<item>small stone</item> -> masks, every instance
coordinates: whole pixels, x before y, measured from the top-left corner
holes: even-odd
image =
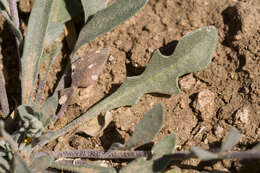
[[[215,93],[211,92],[211,91],[207,89],[198,93],[198,95],[193,105],[196,110],[201,113],[200,117],[201,115],[202,120],[210,120],[213,115],[215,110],[215,106],[214,102],[215,98]]]
[[[194,87],[194,86],[196,82],[195,78],[191,75],[193,74],[188,74],[190,75],[185,76],[181,79],[179,81],[180,88],[185,91],[189,90]]]
[[[220,126],[218,124],[215,128],[214,133],[217,137],[221,137],[223,133],[224,129]]]
[[[240,120],[241,122],[247,124],[249,121],[249,115],[250,117],[249,109],[246,107],[239,109],[236,114],[236,116],[235,114],[236,119]]]

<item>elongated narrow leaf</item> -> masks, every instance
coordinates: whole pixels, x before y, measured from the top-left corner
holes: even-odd
[[[103,167],[96,164],[84,162],[85,161],[69,160],[65,160],[63,161],[57,161],[52,163],[51,167],[54,168],[65,171],[70,171],[78,173],[89,173],[116,173],[116,170],[113,168]]]
[[[85,22],[87,22],[89,16],[90,16],[96,13],[96,12],[101,10],[105,8],[106,6],[106,4],[107,0],[81,0],[81,4],[82,4],[84,10]]]
[[[39,84],[39,85],[36,96],[35,101],[38,104],[41,100],[43,96],[46,85],[47,80],[50,72],[51,68],[55,61],[58,56],[59,52],[61,51],[62,45],[61,43],[58,43],[58,45],[52,45],[51,51],[42,55],[40,62],[40,66],[46,63],[47,65],[47,71],[46,69],[44,76],[43,74],[43,78],[40,79]]]
[[[65,26],[65,24],[56,22],[50,22],[48,26],[48,28],[46,38],[45,44],[48,46],[51,46],[56,39],[61,35],[64,30]]]
[[[22,103],[28,104],[31,100],[35,85],[38,74],[39,68],[40,63],[39,62],[43,52],[44,45],[44,41],[46,34],[49,21],[49,18],[51,11],[53,0],[36,0],[34,3],[29,19],[28,28],[25,40],[23,53],[21,61],[22,71]]]
[[[207,66],[211,60],[211,57],[216,47],[217,39],[217,31],[215,27],[203,27],[183,37],[178,44],[174,53],[170,56],[163,56],[157,49],[154,53],[144,73],[138,76],[128,78],[120,87],[117,91],[94,106],[81,116],[62,129],[56,132],[52,137],[53,139],[73,129],[101,113],[116,108],[123,106],[136,104],[143,94],[155,92],[168,94],[179,93],[178,84],[178,77],[191,72],[197,71]],[[41,145],[46,143],[42,140]]]
[[[6,10],[9,15],[10,13],[10,9],[8,0],[0,0],[0,5],[2,5],[5,10]],[[2,7],[1,6],[1,8],[2,8]]]
[[[15,153],[14,155],[14,159],[12,167],[12,170],[10,170],[14,173],[32,173],[27,164],[26,163],[18,153]]]
[[[51,14],[51,21],[53,22],[64,23],[72,19],[73,17],[78,16],[81,14],[83,14],[83,10],[81,5],[79,1],[77,0],[53,0],[54,2],[54,7]]]
[[[23,37],[20,30],[19,30],[11,19],[10,16],[9,17],[7,10],[8,12],[9,5],[7,6],[4,5],[4,3],[7,3],[6,0],[2,1],[0,1],[0,12],[6,20],[10,26],[18,41],[18,46],[19,46],[23,39]]]
[[[151,142],[155,136],[161,128],[163,123],[163,108],[161,104],[158,104],[152,109],[148,112],[144,114],[144,116],[141,121],[137,124],[133,134],[129,141],[125,144],[125,148],[127,149],[131,149],[133,147],[138,147],[144,144]]]
[[[235,146],[239,141],[242,135],[240,133],[236,128],[231,128],[228,134],[225,138],[224,141],[221,146],[221,152],[228,150]]]
[[[210,152],[211,151],[207,151],[198,147],[193,147],[191,150],[193,154],[194,154],[201,160],[209,160],[218,159],[218,154]]]
[[[2,110],[5,116],[7,116],[10,112],[8,100],[6,89],[5,85],[5,81],[3,71],[3,69],[0,69],[0,102]]]
[[[79,37],[76,44],[74,49],[74,53],[83,45],[94,39],[100,35],[110,31],[118,25],[128,19],[141,9],[147,2],[147,0],[118,0],[110,6],[109,7],[97,12],[97,13],[93,15],[92,19],[84,26],[79,35]]]

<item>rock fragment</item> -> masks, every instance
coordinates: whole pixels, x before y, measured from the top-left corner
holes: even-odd
[[[200,118],[203,120],[210,120],[215,113],[215,102],[214,104],[215,97],[215,93],[214,93],[207,89],[204,90],[198,93],[197,97],[193,104],[194,109],[200,113]]]

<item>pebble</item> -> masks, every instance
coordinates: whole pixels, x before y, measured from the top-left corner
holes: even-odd
[[[196,110],[202,114],[200,115],[202,119],[203,120],[207,120],[211,119],[211,118],[214,114],[215,110],[215,106],[214,102],[215,98],[215,93],[211,92],[211,91],[207,89],[198,93],[198,95],[193,105]]]
[[[181,89],[182,90],[186,91],[189,90],[193,88],[196,82],[195,78],[191,75],[193,74],[188,74],[190,75],[185,76],[179,80],[179,84]]]
[[[244,107],[242,108],[241,108],[237,111],[235,116],[238,121],[239,119],[242,123],[246,124],[250,122],[249,121],[250,112],[248,108],[249,107]]]

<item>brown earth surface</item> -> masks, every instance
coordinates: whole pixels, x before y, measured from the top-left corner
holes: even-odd
[[[137,122],[142,118],[143,114],[159,102],[164,104],[165,114],[165,123],[154,141],[157,141],[168,134],[175,133],[178,138],[177,151],[187,151],[193,146],[198,146],[206,149],[219,147],[224,137],[231,127],[236,127],[244,135],[235,150],[244,150],[252,148],[260,139],[260,4],[259,0],[223,0],[219,1],[201,0],[149,0],[148,5],[131,19],[125,22],[112,31],[100,37],[82,49],[81,53],[106,47],[110,49],[111,55],[96,85],[90,92],[83,88],[78,92],[81,97],[81,102],[70,106],[64,117],[55,125],[55,129],[61,128],[87,110],[91,106],[110,94],[129,76],[139,75],[145,69],[154,50],[159,49],[166,55],[171,54],[177,41],[185,34],[203,26],[214,25],[218,30],[219,40],[211,64],[203,70],[183,76],[179,79],[180,93],[171,95],[147,94],[142,97],[138,104],[128,107],[119,108],[112,111],[113,120],[101,136],[92,137],[79,133],[69,133],[50,143],[43,149],[48,150],[83,149],[108,149],[111,144],[115,142],[123,143],[130,137]],[[12,108],[20,101],[20,92],[17,69],[19,65],[15,51],[15,41],[7,24],[1,16],[0,21],[0,33],[2,52],[7,73],[7,88]],[[222,172],[260,172],[259,161],[236,161],[232,160],[205,162],[201,162],[195,158],[180,162],[173,162],[173,164],[181,168],[183,173],[188,172],[193,173],[216,170]],[[31,1],[21,0],[19,5],[22,19],[22,27],[26,26],[31,6]],[[61,64],[57,63],[49,81],[49,87],[45,91],[51,91],[53,85],[57,79],[55,73],[61,71]],[[125,165],[126,163],[109,162],[107,163],[116,166]],[[83,94],[88,92],[88,97]]]

